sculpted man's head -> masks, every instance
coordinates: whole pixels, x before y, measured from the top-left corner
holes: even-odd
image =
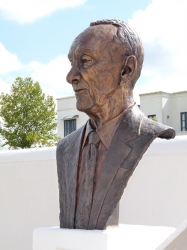
[[[73,87],[77,101],[77,109],[86,112],[90,117],[95,116],[102,116],[102,113],[106,113],[106,108],[110,114],[107,114],[113,117],[129,106],[133,101],[133,94],[132,92],[135,84],[140,75],[143,61],[143,51],[142,44],[138,36],[128,25],[121,21],[113,20],[102,20],[100,21],[92,22],[89,27],[76,37],[72,45],[68,56],[71,63],[72,67],[67,76],[67,80]],[[104,120],[109,120],[106,116]]]

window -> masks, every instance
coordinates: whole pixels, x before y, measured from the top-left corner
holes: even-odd
[[[182,112],[181,115],[181,131],[187,131],[187,112]]]
[[[64,136],[66,136],[76,130],[76,119],[73,119],[69,120],[64,120]]]
[[[153,118],[156,119],[156,115],[148,115],[148,118],[153,119]]]
[[[156,119],[156,115],[148,115],[148,118],[152,120],[157,122],[159,120]]]

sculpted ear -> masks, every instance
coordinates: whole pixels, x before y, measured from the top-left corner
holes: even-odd
[[[131,82],[135,76],[137,71],[137,60],[135,56],[133,55],[129,55],[131,56],[128,56],[125,60],[121,73],[121,80],[120,84],[121,86],[125,86],[126,84],[126,87],[128,83],[132,83]]]

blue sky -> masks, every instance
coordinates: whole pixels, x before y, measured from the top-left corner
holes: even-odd
[[[70,85],[66,82],[65,77],[70,67],[69,63],[66,56],[73,39],[84,29],[88,27],[90,22],[95,20],[109,18],[121,19],[136,29],[143,41],[145,52],[145,59],[141,77],[136,86],[135,91],[135,99],[137,99],[139,93],[158,91],[164,91],[171,92],[187,90],[186,62],[187,54],[187,30],[186,26],[187,20],[187,0],[111,0],[65,0],[0,0],[0,92],[4,91],[8,92],[16,76],[24,77],[28,76],[32,77],[35,81],[39,81],[43,89],[47,94],[51,94],[55,97],[72,95],[73,93]]]

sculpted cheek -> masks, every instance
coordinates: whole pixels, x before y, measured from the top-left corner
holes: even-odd
[[[100,64],[98,65],[94,65],[91,67],[87,69],[81,71],[81,73],[83,80],[87,83],[90,95],[90,96],[94,101],[99,102],[102,97],[106,96],[111,93],[115,90],[117,85],[118,85],[119,80],[114,78],[116,78],[116,74],[115,74],[117,70],[115,67],[109,67],[108,65],[104,64]],[[115,73],[112,72],[115,71]]]
[[[94,73],[92,69],[90,68],[88,69],[82,70],[81,72],[82,78],[83,78],[85,82],[86,80],[89,84],[90,80],[91,82],[94,77]]]
[[[113,79],[113,77],[110,73],[106,73],[104,76],[104,82],[103,86],[104,84],[103,89],[103,94],[107,94],[109,93],[114,89],[115,89],[116,84],[115,83]]]

